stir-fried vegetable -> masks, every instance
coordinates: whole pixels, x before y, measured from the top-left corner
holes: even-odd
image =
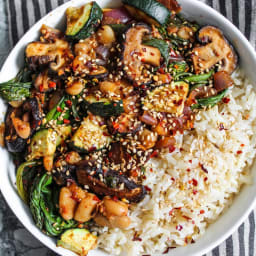
[[[227,92],[227,88],[226,90],[224,90],[218,94],[218,95],[207,98],[205,98],[197,99],[197,103],[191,106],[192,109],[197,109],[207,107],[212,107],[214,106],[224,98]]]
[[[64,221],[57,213],[57,209],[53,202],[53,198],[52,181],[53,181],[52,176],[46,174],[40,175],[35,178],[33,185],[31,189],[30,198],[30,207],[33,218],[36,224],[41,230],[45,231],[47,235],[52,236],[58,236],[66,229],[72,228],[77,226],[77,223],[73,220],[68,221]]]
[[[26,168],[30,168],[39,164],[37,161],[27,161],[29,162],[25,162],[18,167],[16,177],[16,181],[18,193],[20,197],[21,197],[23,201],[27,203],[28,201],[28,196],[27,192],[24,187],[24,179],[23,181],[24,176],[24,172]]]

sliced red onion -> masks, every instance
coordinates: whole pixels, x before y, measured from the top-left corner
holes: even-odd
[[[120,7],[122,8],[114,9],[113,9],[109,11],[104,12],[103,17],[102,23],[105,24],[117,24],[124,23],[124,24],[132,20],[132,18],[124,7]]]

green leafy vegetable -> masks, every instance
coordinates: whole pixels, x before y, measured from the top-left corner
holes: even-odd
[[[192,105],[191,108],[192,110],[195,109],[206,107],[212,107],[214,106],[223,99],[226,94],[227,90],[228,89],[224,90],[220,93],[218,95],[207,98],[205,98],[197,99],[197,104]]]
[[[24,68],[20,70],[16,77],[6,82],[0,83],[0,95],[4,100],[9,101],[16,101],[23,100],[28,97],[30,96],[30,88],[32,87],[31,78],[31,73],[25,66]]]
[[[24,172],[26,168],[30,167],[30,168],[39,164],[38,163],[37,161],[29,161],[20,165],[18,169],[17,170],[16,179],[16,183],[19,196],[21,197],[23,201],[27,203],[28,201],[28,196],[27,192],[24,187],[24,179],[23,181],[24,176]]]
[[[53,177],[46,174],[44,174],[36,177],[32,186],[30,196],[30,207],[33,218],[35,222],[39,229],[43,230],[47,235],[52,236],[59,236],[64,230],[78,226],[74,220],[66,221],[58,214],[57,209],[53,202],[54,195],[53,191],[52,178]]]
[[[143,44],[146,45],[154,47],[159,49],[159,50],[161,54],[165,60],[166,63],[168,63],[169,59],[169,46],[167,42],[163,40],[157,38],[153,38],[148,40],[143,41]]]
[[[186,62],[184,61],[176,61],[171,63],[170,63],[168,67],[169,68],[169,72],[173,75],[175,76],[175,80],[176,78],[176,76],[185,74],[183,75],[190,74],[185,72],[188,70],[188,66]]]
[[[214,74],[214,70],[212,70],[209,72],[204,74],[194,75],[189,76],[185,77],[184,77],[181,79],[187,82],[193,82],[195,83],[205,81],[209,79]]]

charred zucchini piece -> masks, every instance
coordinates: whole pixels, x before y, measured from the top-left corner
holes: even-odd
[[[92,2],[80,7],[69,7],[66,11],[67,23],[66,36],[74,40],[77,40],[84,39],[90,36],[96,29],[99,25],[103,15],[101,9],[96,2]]]
[[[87,110],[91,112],[92,114],[104,117],[117,116],[124,112],[122,100],[118,101],[110,101],[110,100],[105,98],[101,98],[98,100],[93,96],[90,96],[86,97]]]
[[[96,236],[91,234],[87,229],[82,229],[76,228],[74,229],[70,229],[64,232],[61,236],[60,240],[57,241],[57,246],[59,246],[72,251],[76,253],[81,256],[86,256],[89,250],[91,250],[95,248],[97,243],[97,238]]]
[[[50,128],[48,129],[42,129],[37,132],[33,137],[30,144],[29,149],[29,154],[27,158],[30,160],[35,159],[36,159],[47,156],[53,156],[56,150],[57,146],[59,146],[63,140],[64,141],[71,133],[71,126],[60,126],[55,130]]]
[[[137,19],[141,20],[141,19],[150,24],[153,24],[159,26],[159,25],[163,25],[167,23],[170,17],[170,11],[162,4],[157,1],[153,0],[122,0],[123,3],[125,7],[132,16]]]
[[[108,146],[111,141],[111,137],[108,133],[107,127],[104,124],[102,117],[90,115],[83,120],[80,126],[71,139],[71,141],[70,146],[74,148],[76,150],[80,152],[89,152],[102,149],[103,148],[107,146]]]
[[[182,81],[180,82],[173,82],[170,84],[166,86],[162,86],[155,89],[148,94],[143,103],[145,108],[148,110],[154,110],[158,112],[164,112],[174,114],[177,116],[181,115],[183,112],[185,99],[186,99],[189,89],[189,85]]]

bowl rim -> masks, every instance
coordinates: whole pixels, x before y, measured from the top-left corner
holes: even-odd
[[[245,220],[251,212],[256,206],[256,195],[255,195],[248,208],[244,211],[242,215],[235,220],[235,224],[227,229],[219,238],[204,245],[202,249],[198,250],[190,255],[196,256],[205,254],[210,251],[223,242],[238,229],[238,228]],[[37,239],[47,247],[57,253],[65,253],[67,256],[67,251],[60,248],[49,243],[42,235],[43,234],[33,223],[34,227],[31,231],[30,223],[28,223],[23,219],[21,215],[16,214],[16,206],[14,200],[8,200],[9,196],[8,192],[5,190],[2,182],[0,182],[0,190],[6,202],[12,211],[19,220],[28,231]],[[256,53],[253,47],[247,39],[237,27],[233,24],[229,20],[216,10],[204,3],[199,0],[180,0],[182,6],[182,2],[191,2],[197,8],[200,4],[200,8],[215,15],[217,20],[223,23],[226,23],[233,33],[243,42],[248,50],[256,61]],[[38,25],[58,11],[68,7],[74,3],[72,0],[61,5],[54,9],[44,16],[33,25],[29,29],[19,40],[8,55],[5,60],[0,71],[0,81],[4,69],[8,62],[8,60],[16,49],[20,48],[20,45],[25,37],[31,33],[31,30],[34,30]],[[83,2],[89,2],[89,0],[78,0],[79,6]],[[215,221],[221,216],[220,214]],[[76,255],[72,253],[68,255]],[[21,202],[23,200],[19,198]],[[35,232],[37,228],[38,232]],[[97,250],[96,254],[93,255],[97,255]],[[200,20],[200,16],[198,19]],[[238,194],[242,192],[240,191]]]

